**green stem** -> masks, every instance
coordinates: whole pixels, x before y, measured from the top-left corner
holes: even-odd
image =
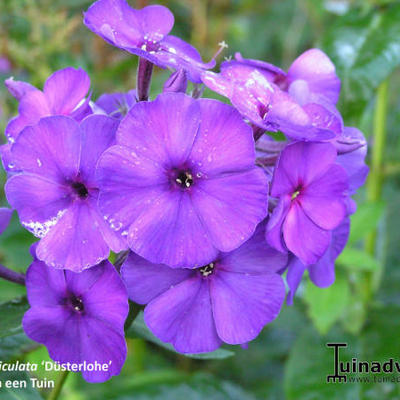
[[[65,371],[61,371],[60,373],[55,387],[50,394],[48,398],[48,400],[57,400],[59,397],[61,391],[68,375],[69,371],[67,370]]]
[[[367,192],[367,201],[372,203],[380,201],[382,196],[382,189],[384,177],[384,153],[386,142],[386,123],[388,107],[388,99],[389,79],[386,79],[378,88],[373,122],[374,138],[372,149],[370,171],[367,182],[366,190]],[[368,273],[366,277],[366,299],[369,300],[373,291],[378,286],[382,272],[382,266],[379,270],[372,273]],[[375,230],[366,237],[365,247],[366,251],[373,256],[375,255],[376,241],[377,232]]]

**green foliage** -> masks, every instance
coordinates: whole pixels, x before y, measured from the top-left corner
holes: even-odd
[[[350,291],[346,276],[342,274],[337,274],[336,279],[334,284],[326,288],[322,289],[312,284],[309,280],[307,281],[304,299],[308,307],[308,313],[314,324],[321,334],[326,334],[332,326],[342,315],[348,305]]]
[[[381,82],[391,74],[400,64],[400,26],[398,22],[400,18],[400,4],[395,4],[379,9],[372,9],[366,14],[358,9],[353,9],[347,14],[338,18],[329,28],[321,41],[323,47],[331,57],[336,66],[342,82],[343,93],[341,110],[344,114],[345,120],[357,123],[366,106],[374,96],[375,91]]]
[[[41,400],[43,399],[37,390],[33,388],[30,382],[30,376],[25,372],[0,372],[0,380],[3,384],[0,388],[0,398],[3,400]],[[26,388],[22,386],[18,388],[6,388],[5,381],[20,382],[21,386],[25,381]]]

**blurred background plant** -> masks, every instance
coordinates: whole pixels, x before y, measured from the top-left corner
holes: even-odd
[[[319,289],[304,280],[292,307],[285,306],[280,316],[247,349],[237,348],[213,354],[209,360],[184,357],[158,344],[138,318],[128,333],[129,356],[121,375],[104,384],[88,385],[77,375],[69,376],[60,397],[72,400],[99,398],[104,399],[251,399],[396,399],[400,398],[400,385],[394,382],[374,383],[326,384],[326,377],[333,369],[331,350],[324,347],[327,342],[347,342],[350,346],[342,354],[342,359],[381,360],[400,357],[400,247],[400,132],[400,2],[388,0],[165,0],[157,2],[169,7],[175,15],[176,21],[173,33],[195,44],[207,61],[215,52],[220,41],[225,40],[230,47],[223,53],[227,58],[239,50],[244,57],[262,59],[286,68],[302,51],[314,46],[322,48],[333,59],[342,82],[342,93],[339,107],[347,124],[361,128],[370,142],[369,162],[371,170],[366,187],[357,195],[358,211],[353,217],[349,244],[338,260],[336,283],[328,289]],[[137,58],[108,45],[82,25],[82,12],[91,4],[91,0],[1,0],[0,5],[0,80],[13,76],[41,87],[44,81],[53,71],[68,66],[82,67],[90,73],[94,99],[104,92],[129,90],[133,87]],[[11,300],[24,294],[24,288],[1,280],[0,286],[0,360],[22,360],[39,363],[48,359],[47,351],[28,340],[22,332],[20,321],[27,306],[25,300]],[[0,262],[24,273],[30,262],[29,247],[34,239],[20,227],[15,214],[11,224],[0,240]],[[0,86],[0,127],[3,132],[9,118],[17,112],[17,102]],[[50,392],[0,388],[0,399],[48,397]],[[157,70],[152,85],[153,95],[160,89],[169,72]],[[58,379],[55,373],[44,373],[39,366],[38,376]],[[130,5],[141,7],[153,2],[138,0]],[[218,97],[206,89],[206,96]]]

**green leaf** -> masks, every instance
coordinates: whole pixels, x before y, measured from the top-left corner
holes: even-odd
[[[26,298],[18,298],[11,301],[4,303],[0,304],[1,325],[0,326],[0,338],[2,338],[16,334],[22,332],[22,317],[29,307],[29,305]]]
[[[151,342],[163,348],[186,357],[197,359],[222,359],[233,356],[235,354],[231,350],[219,349],[213,352],[196,354],[186,354],[179,353],[175,350],[171,344],[162,342],[152,334],[145,324],[143,316],[143,312],[140,312],[126,333],[127,337],[136,338],[141,338]]]
[[[351,216],[351,229],[348,243],[352,244],[366,237],[365,236],[376,228],[380,219],[385,208],[384,203],[373,203],[369,202],[358,205],[356,213]]]
[[[349,246],[345,248],[338,258],[336,262],[341,265],[345,266],[348,270],[363,271],[372,271],[376,270],[380,268],[378,261],[365,251]]]
[[[361,13],[359,9],[354,9],[343,16],[337,18],[325,35],[322,40],[322,47],[332,59],[337,68],[338,74],[342,81],[344,106],[340,109],[345,113],[345,117],[359,117],[366,105],[374,95],[374,91],[383,80],[389,76],[400,63],[400,7],[398,3],[383,9],[373,9],[367,14]]]
[[[134,389],[134,400],[174,400],[178,399],[199,400],[209,399],[216,400],[254,400],[253,396],[243,390],[240,386],[228,381],[221,381],[208,374],[198,373],[178,383],[167,384],[159,383],[155,385],[150,383]],[[129,400],[133,398],[131,393],[130,395],[117,397],[117,400]]]
[[[0,387],[0,396],[1,400],[42,400],[42,398],[37,390],[33,388],[29,376],[26,372],[14,371],[12,372],[0,372],[0,382],[2,383]],[[26,386],[21,386],[18,388],[6,388],[6,381],[14,382],[18,382],[20,385],[24,385],[24,381]]]
[[[338,273],[335,282],[330,287],[324,288],[320,288],[316,286],[309,280],[307,281],[304,299],[308,307],[308,313],[318,331],[322,334],[326,334],[332,326],[342,315],[348,305],[350,292],[348,283],[344,275]]]
[[[29,339],[23,332],[17,334],[1,338],[0,339],[0,360],[9,360],[18,356],[35,348],[37,344]]]

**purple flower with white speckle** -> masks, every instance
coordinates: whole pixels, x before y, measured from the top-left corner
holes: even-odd
[[[328,143],[316,143],[296,142],[288,145],[282,152],[275,169],[271,187],[271,196],[280,199],[273,212],[267,226],[267,239],[270,245],[281,251],[291,250],[301,261],[305,265],[315,264],[325,253],[331,240],[331,231],[336,228],[347,214],[348,184],[348,177],[344,168],[337,164],[337,155],[335,147]]]
[[[110,247],[115,251],[120,251],[126,247],[125,243],[105,222],[97,209],[98,189],[94,174],[97,161],[101,153],[115,142],[115,132],[119,122],[103,115],[94,115],[86,118],[80,125],[70,117],[58,116],[42,118],[37,125],[26,128],[21,132],[11,150],[11,157],[15,167],[19,172],[8,179],[5,190],[8,201],[17,211],[22,224],[41,239],[37,248],[37,255],[39,259],[54,267],[79,271],[97,264],[108,256]]]
[[[147,304],[144,313],[145,322],[153,333],[162,341],[172,343],[176,350],[183,353],[198,353],[216,350],[224,342],[231,344],[244,344],[254,339],[266,324],[275,319],[279,313],[285,296],[285,289],[282,278],[278,272],[286,266],[287,255],[278,252],[267,245],[264,238],[264,224],[260,224],[252,238],[231,253],[218,253],[211,263],[196,269],[172,269],[164,265],[152,264],[132,252],[122,266],[121,273],[131,299],[140,304]]]
[[[29,338],[45,345],[52,359],[60,363],[67,363],[108,364],[108,371],[96,371],[82,370],[82,377],[89,382],[102,382],[120,373],[122,367],[126,359],[127,349],[124,337],[124,324],[129,308],[126,290],[122,281],[115,269],[108,261],[104,261],[91,269],[78,274],[70,271],[57,270],[36,259],[27,270],[26,280],[27,294],[31,308],[25,313],[22,324],[25,332]]]
[[[10,149],[21,131],[26,127],[36,124],[42,118],[46,116],[57,115],[67,115],[79,121],[92,112],[89,106],[89,97],[86,97],[88,93],[90,85],[90,78],[84,70],[68,67],[52,74],[46,81],[42,91],[27,83],[22,81],[16,81],[12,78],[6,79],[5,84],[10,93],[20,102],[18,107],[19,115],[10,120],[5,130],[8,143],[0,147],[0,151],[3,164],[7,172],[11,173],[17,171],[12,166],[12,162],[10,158]]]
[[[177,37],[169,34],[174,24],[174,16],[168,8],[158,5],[151,5],[138,10],[131,8],[125,0],[98,0],[90,6],[85,13],[84,22],[88,28],[111,44],[141,57],[162,68],[171,67],[177,69],[186,69],[189,79],[197,83],[201,82],[200,75],[204,70],[212,68],[216,65],[214,60],[207,64],[203,63],[200,55],[194,47]]]
[[[60,115],[67,115],[72,117],[79,121],[90,113],[87,96],[90,85],[90,78],[84,70],[70,67],[54,72],[46,81],[42,91],[24,82],[15,81],[11,78],[6,81],[6,85],[9,91],[20,101],[19,108],[19,115],[11,120],[8,124],[5,131],[7,138],[13,142],[24,127],[36,124],[43,116]]]
[[[256,60],[247,60],[238,55],[235,60],[222,63],[220,74],[207,71],[202,74],[202,80],[211,89],[229,98],[234,106],[247,118],[256,125],[269,131],[276,131],[280,130],[289,137],[296,140],[310,140],[317,141],[333,139],[343,131],[343,123],[340,114],[334,106],[340,87],[340,82],[336,76],[334,67],[326,55],[319,50],[313,49],[300,56],[292,65],[287,75],[281,70],[273,65]],[[320,63],[318,69],[312,67],[313,59],[318,59]]]
[[[181,93],[164,93],[151,102],[142,102],[135,104],[120,124],[117,133],[117,145],[110,148],[100,158],[97,169],[97,175],[100,187],[99,208],[110,224],[117,225],[122,236],[126,236],[130,248],[138,254],[155,263],[161,263],[174,267],[197,267],[209,263],[221,251],[231,251],[247,240],[253,233],[258,223],[265,218],[267,211],[268,180],[262,170],[255,166],[255,152],[252,132],[235,109],[216,100],[204,99],[196,100]]]

